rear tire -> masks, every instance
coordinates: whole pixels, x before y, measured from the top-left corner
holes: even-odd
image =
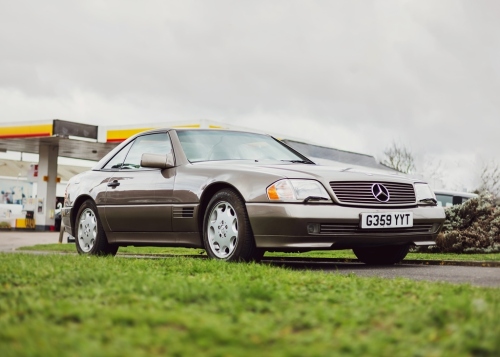
[[[119,249],[118,245],[109,244],[105,233],[102,227],[101,221],[95,203],[91,200],[86,200],[79,208],[75,224],[76,226],[76,232],[75,242],[78,253],[84,255],[115,255]]]
[[[244,201],[240,197],[237,193],[230,189],[224,189],[219,191],[213,196],[208,205],[205,213],[203,227],[203,241],[208,257],[215,259],[229,261],[260,261],[265,251],[261,249],[256,248],[254,239]]]
[[[353,251],[357,258],[362,262],[369,265],[393,265],[402,261],[406,256],[411,246],[407,244],[405,245],[382,246],[368,247],[358,248],[354,248]]]

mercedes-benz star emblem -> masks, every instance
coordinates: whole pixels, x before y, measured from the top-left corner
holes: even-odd
[[[378,183],[374,183],[376,184],[373,184],[371,190],[373,195],[378,201],[383,202],[388,202],[390,198],[390,195],[388,189],[383,185]]]

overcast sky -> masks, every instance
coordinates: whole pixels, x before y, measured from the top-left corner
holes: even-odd
[[[158,122],[211,120],[263,130],[327,146],[374,155],[382,160],[384,151],[394,140],[413,150],[422,172],[439,171],[449,189],[474,188],[480,165],[498,157],[500,147],[500,1],[420,0],[270,1],[145,1],[52,1],[0,0],[0,124],[22,121],[61,119],[99,125],[129,125]]]

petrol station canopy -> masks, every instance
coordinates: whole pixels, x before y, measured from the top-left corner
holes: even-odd
[[[19,152],[39,154],[39,148],[44,145],[55,146],[59,146],[59,156],[64,157],[97,161],[117,145],[118,141],[102,142],[98,141],[98,127],[90,125],[71,122],[55,119],[52,123],[30,124],[23,124],[14,126],[0,127],[0,151],[15,151]]]

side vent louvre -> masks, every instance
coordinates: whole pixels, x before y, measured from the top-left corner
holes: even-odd
[[[194,216],[194,207],[174,207],[173,210],[173,218],[193,218]]]

